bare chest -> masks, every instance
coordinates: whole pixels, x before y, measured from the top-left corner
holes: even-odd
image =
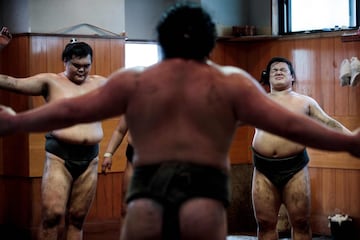
[[[66,81],[62,81],[50,87],[49,96],[49,100],[54,100],[58,99],[75,97],[83,95],[92,91],[99,87],[100,86],[96,82],[92,81],[85,82],[81,84],[75,84],[68,80]]]

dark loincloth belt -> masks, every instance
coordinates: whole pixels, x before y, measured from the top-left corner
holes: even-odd
[[[59,157],[65,161],[65,166],[72,176],[75,179],[81,175],[87,168],[92,160],[98,156],[99,150],[99,144],[89,145],[73,144],[62,141],[50,134],[45,134],[46,139],[45,148],[46,151],[55,155]]]
[[[136,167],[130,185],[127,195],[127,202],[140,198],[150,198],[160,203],[164,207],[163,220],[163,239],[172,240],[180,239],[179,219],[179,215],[178,211],[182,203],[189,199],[200,197],[215,199],[223,203],[226,208],[230,202],[230,184],[228,175],[224,172],[218,169],[211,167],[187,163],[171,162],[160,164]]]
[[[130,144],[128,143],[126,150],[126,154],[127,160],[131,163],[133,163],[134,149],[134,147]]]
[[[309,162],[309,158],[306,149],[295,156],[283,158],[270,158],[263,156],[258,153],[253,149],[253,161],[255,168],[266,176],[276,187],[281,188],[298,172],[304,168]]]

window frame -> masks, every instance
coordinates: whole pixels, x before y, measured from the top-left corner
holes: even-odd
[[[309,33],[324,32],[328,30],[320,29],[315,29],[303,31],[291,31],[291,0],[277,0],[278,16],[278,26],[279,34],[282,35],[288,35],[302,33]],[[356,15],[355,20],[356,22],[354,27],[350,27],[345,30],[358,29],[360,24],[360,0],[348,0],[351,4],[355,3],[356,5],[355,13]],[[331,29],[331,31],[337,31],[337,29]]]

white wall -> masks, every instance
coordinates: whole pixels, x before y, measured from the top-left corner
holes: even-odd
[[[201,0],[202,5],[212,16],[216,24],[227,26],[247,25],[248,15],[249,3],[245,0]]]
[[[156,31],[156,26],[159,19],[163,11],[169,7],[177,1],[175,0],[125,0],[125,16],[126,28],[125,30],[130,41],[131,40],[154,40],[157,38]]]
[[[156,40],[156,35],[155,28],[162,12],[178,0],[0,0],[0,26],[8,26],[13,33],[52,33],[80,24],[87,23],[107,30],[118,34],[125,31],[130,40]],[[271,31],[271,1],[265,0],[195,0],[203,5],[213,17],[216,24],[230,27],[234,25],[255,25],[264,35]],[[82,27],[71,33],[86,34],[93,34],[94,32],[86,27]]]
[[[124,0],[38,0],[1,0],[1,12],[0,24],[9,27],[12,32],[17,33],[29,32],[34,33],[53,33],[69,27],[84,23],[90,24],[118,34],[124,31],[125,27]],[[79,29],[71,33],[88,34],[92,34],[95,32],[85,27]]]

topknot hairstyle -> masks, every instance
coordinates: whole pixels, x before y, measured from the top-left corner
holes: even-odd
[[[93,52],[91,46],[84,42],[77,42],[77,40],[71,39],[70,43],[68,43],[63,51],[62,56],[62,60],[65,62],[67,62],[73,58],[74,56],[82,58],[87,56],[90,55],[92,61],[93,56]]]

